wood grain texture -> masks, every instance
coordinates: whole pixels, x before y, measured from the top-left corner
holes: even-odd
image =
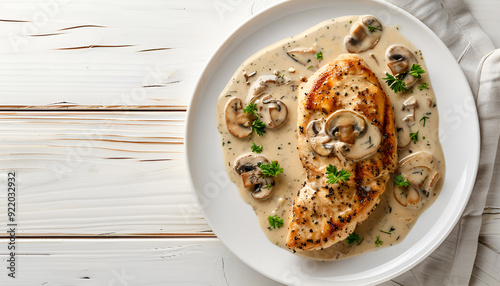
[[[198,209],[188,183],[183,151],[183,138],[185,113],[180,112],[0,112],[0,132],[2,136],[0,142],[0,185],[6,186],[7,170],[17,171],[18,236],[46,235],[123,235],[179,233],[198,233],[210,230]],[[6,225],[7,215],[0,215],[0,225]],[[7,192],[0,192],[0,201],[7,201]],[[6,204],[1,203],[0,214],[6,214]],[[1,235],[7,235],[2,227]]]
[[[0,1],[0,20],[2,24],[0,31],[0,108],[52,109],[69,108],[86,109],[104,108],[111,109],[130,108],[171,109],[173,105],[185,108],[189,100],[197,78],[212,52],[238,23],[243,22],[242,9],[250,3],[243,1],[208,1],[204,0],[174,1],[145,0],[141,1],[123,0],[98,1],[52,0],[26,0],[22,1]]]
[[[136,108],[147,109],[185,109],[190,98],[196,81],[202,69],[215,49],[230,32],[251,14],[252,1],[234,0],[211,0],[170,1],[150,0],[136,1],[130,0],[86,1],[64,0],[35,0],[13,1],[0,0],[0,22],[3,26],[0,30],[0,110],[15,109],[128,109]],[[480,5],[468,0],[472,12],[478,15],[487,15],[486,11],[496,11],[499,6],[499,1],[483,0]],[[500,42],[496,28],[495,16],[478,17],[479,22],[498,46]]]
[[[0,275],[0,285],[16,286],[21,285],[42,285],[46,286],[67,285],[117,286],[148,285],[197,286],[201,285],[234,286],[249,286],[258,285],[275,286],[282,285],[266,278],[253,270],[231,254],[218,239],[192,239],[188,241],[175,239],[109,240],[79,240],[49,239],[51,240],[18,240],[18,269],[16,279],[7,277],[5,267],[1,266]],[[0,240],[0,261],[4,262],[8,257],[4,249],[5,241]]]

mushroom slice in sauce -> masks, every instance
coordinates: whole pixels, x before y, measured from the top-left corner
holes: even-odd
[[[229,132],[233,135],[239,138],[244,138],[248,136],[252,133],[251,125],[252,123],[253,115],[244,113],[243,110],[242,102],[239,98],[233,97],[226,104],[224,113],[226,125]]]
[[[404,187],[395,185],[393,188],[393,194],[397,202],[401,205],[405,207],[416,207],[417,205],[420,201],[420,192],[415,189],[416,188],[410,187]]]
[[[408,188],[406,196],[407,198],[406,203],[401,194],[404,194],[404,189],[401,187],[395,186],[394,191],[394,196],[401,205],[406,206],[411,206],[416,208],[420,208],[431,193],[433,188],[440,177],[435,160],[433,155],[425,151],[420,151],[404,158],[399,162],[400,166],[399,170],[401,174],[410,184]]]
[[[412,96],[406,100],[403,104],[403,106],[402,110],[407,112],[408,113],[403,119],[403,121],[408,122],[414,122],[415,120],[415,110],[418,106],[418,102],[416,98],[413,96]]]
[[[311,147],[318,155],[323,156],[328,156],[332,151],[334,146],[330,143],[331,144],[327,144],[332,141],[332,137],[326,133],[324,127],[326,120],[323,118],[311,121],[307,126],[306,135],[309,143]]]
[[[348,52],[353,53],[358,53],[366,51],[374,47],[378,42],[381,36],[382,32],[382,26],[378,19],[373,16],[365,16],[361,21],[354,24],[351,29],[351,34],[344,39],[344,43],[346,47]],[[369,27],[373,27],[371,32]]]
[[[382,139],[381,132],[377,127],[366,122],[366,118],[362,115],[356,112],[349,110],[338,110],[329,116],[325,124],[325,133],[331,137],[337,151],[342,154],[345,158],[353,160],[358,160],[366,158],[376,153],[381,143]]]
[[[409,72],[412,65],[418,63],[416,58],[410,50],[400,45],[394,45],[389,47],[387,51],[386,56],[389,62],[387,64],[391,71],[394,76],[401,74],[405,74],[402,79],[405,83],[407,87],[411,87],[417,82],[417,78],[411,75]]]
[[[285,104],[281,100],[272,99],[271,95],[267,91],[270,84],[279,85],[283,82],[282,78],[275,75],[263,75],[256,80],[251,86],[246,99],[247,104],[251,102],[257,104],[257,112],[259,116],[265,124],[267,128],[276,128],[281,126],[287,120],[288,110]]]
[[[258,78],[250,87],[249,91],[246,98],[246,102],[247,104],[251,102],[253,102],[262,95],[263,95],[270,84],[274,84],[278,85],[282,82],[281,78],[275,75],[263,75]]]
[[[268,95],[257,101],[257,108],[259,116],[262,118],[262,122],[264,122],[267,128],[277,128],[283,125],[287,118],[288,112],[286,105],[280,100],[272,99],[270,95]]]
[[[408,126],[408,122],[407,122],[402,121],[397,123],[396,127],[398,140],[397,143],[398,149],[402,150],[408,148],[411,142],[410,133],[411,130],[409,124]]]
[[[258,167],[258,163],[264,163],[266,164],[270,162],[266,157],[262,155],[247,154],[239,156],[235,161],[234,166],[235,171],[242,176],[243,186],[248,189],[252,192],[252,197],[257,200],[264,200],[270,197],[274,184],[274,179],[263,175],[260,168]]]
[[[299,48],[295,48],[291,50],[287,51],[288,56],[292,58],[295,61],[305,66],[314,65],[318,64],[316,56],[316,50],[312,48],[307,48],[301,47]]]
[[[407,112],[407,114],[401,121],[397,122],[398,147],[400,149],[405,149],[409,146],[411,142],[410,135],[410,123],[414,123],[415,119],[415,110],[418,106],[418,102],[415,97],[412,96],[406,100],[403,104],[402,110]]]

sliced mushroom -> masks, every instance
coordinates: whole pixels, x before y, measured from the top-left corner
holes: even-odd
[[[373,16],[365,16],[361,21],[354,24],[351,29],[351,34],[344,39],[344,43],[346,47],[348,52],[353,53],[358,53],[366,51],[374,47],[378,42],[382,34],[382,26],[378,19]],[[373,27],[371,32],[369,27]]]
[[[409,124],[408,126],[408,122],[402,121],[400,122],[396,122],[397,137],[398,137],[397,143],[398,149],[402,150],[408,148],[411,142],[410,133],[411,130]]]
[[[225,120],[228,131],[233,135],[239,138],[244,138],[250,135],[252,132],[251,126],[253,118],[253,115],[245,113],[243,111],[242,101],[239,98],[233,97],[226,103],[225,110]]]
[[[366,123],[364,117],[358,113],[348,110],[340,110],[335,112],[335,116],[330,117],[326,124],[326,129],[330,131],[333,138],[342,142],[349,144],[355,144],[355,139],[364,133],[366,127]]]
[[[408,122],[414,122],[415,120],[415,110],[418,106],[418,102],[416,98],[413,96],[412,96],[406,100],[403,104],[403,106],[402,110],[407,112],[408,113],[403,119],[403,121]]]
[[[282,101],[274,99],[266,91],[270,84],[280,85],[283,81],[282,78],[275,75],[265,75],[258,78],[251,86],[246,99],[247,104],[251,102],[257,104],[257,112],[262,121],[265,123],[267,128],[276,128],[281,126],[286,121],[288,113],[287,107]]]
[[[312,48],[307,48],[302,47],[298,48],[295,48],[291,50],[287,51],[288,56],[289,56],[295,61],[305,66],[316,65],[318,63],[316,55],[316,50]]]
[[[400,168],[400,172],[404,174],[405,177],[414,187],[427,193],[426,196],[431,193],[432,189],[435,185],[440,176],[439,172],[437,170],[437,165],[434,156],[428,152],[424,151],[419,151],[408,156],[399,161]]]
[[[327,144],[332,141],[332,137],[326,134],[324,127],[326,121],[323,117],[322,119],[314,120],[309,123],[306,129],[306,133],[307,139],[312,149],[319,155],[324,156],[328,156],[332,151],[334,146],[331,144]]]
[[[267,128],[277,128],[283,125],[287,118],[288,112],[286,105],[280,100],[272,99],[270,95],[263,97],[260,101],[256,101],[259,117],[261,117],[262,122],[264,122]]]
[[[411,141],[410,136],[410,123],[413,123],[415,120],[415,110],[418,106],[418,102],[416,98],[412,96],[406,100],[403,104],[402,111],[407,113],[406,114],[401,121],[396,122],[396,126],[398,138],[398,148],[402,150],[406,148],[410,145]]]
[[[254,102],[257,98],[264,94],[265,90],[267,89],[269,84],[279,84],[283,81],[282,80],[281,78],[275,75],[263,75],[258,78],[250,87],[248,94],[246,98],[246,103]]]
[[[398,203],[403,206],[406,207],[410,206],[411,207],[418,207],[418,203],[420,202],[420,192],[415,189],[412,187],[408,187],[394,186],[393,193],[394,196]]]
[[[263,175],[260,168],[258,167],[258,163],[269,163],[269,161],[266,157],[262,155],[247,154],[239,156],[235,161],[234,166],[235,171],[242,176],[243,185],[252,192],[252,197],[257,200],[263,200],[269,198],[272,193],[273,188],[274,184],[274,179]]]
[[[440,176],[439,172],[437,170],[437,166],[433,155],[425,151],[420,151],[404,158],[399,162],[400,166],[399,170],[402,176],[410,183],[410,187],[407,188],[407,202],[406,202],[397,198],[401,198],[400,194],[402,187],[395,186],[394,191],[395,191],[394,196],[402,206],[411,206],[419,209],[430,195],[434,187]]]
[[[386,53],[386,56],[389,61],[387,65],[391,70],[391,71],[394,76],[405,73],[404,77],[402,79],[405,83],[407,87],[411,87],[417,82],[417,78],[413,76],[409,73],[411,66],[418,63],[416,58],[410,50],[400,45],[394,45],[389,47]]]
[[[332,143],[335,144],[335,149],[342,154],[345,158],[353,160],[358,160],[366,158],[376,153],[381,143],[382,139],[380,130],[375,126],[366,122],[366,118],[362,115],[356,112],[349,110],[338,110],[329,116],[325,124],[325,131],[332,139]]]

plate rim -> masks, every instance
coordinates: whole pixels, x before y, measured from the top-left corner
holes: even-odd
[[[254,25],[253,23],[262,17],[266,18],[288,5],[294,5],[296,1],[285,0],[271,5],[247,19],[230,32],[228,36],[222,41],[211,55],[206,63],[197,79],[187,107],[186,120],[184,132],[185,136],[184,143],[184,157],[191,191],[195,198],[197,204],[205,219],[212,229],[215,235],[216,232],[211,221],[206,214],[205,209],[202,205],[193,181],[190,163],[190,155],[188,151],[191,145],[190,134],[190,127],[194,119],[189,119],[194,116],[192,110],[200,101],[199,97],[200,91],[207,76],[207,71],[216,59],[217,60],[232,43],[233,38],[237,36],[242,30],[250,28]],[[472,169],[471,178],[470,182],[464,186],[463,190],[467,190],[467,195],[459,209],[453,217],[453,223],[449,224],[442,237],[426,251],[422,253],[411,262],[404,267],[390,274],[371,281],[367,284],[377,284],[398,276],[412,268],[429,256],[433,252],[446,240],[459,221],[469,201],[475,185],[479,165],[481,140],[480,139],[480,127],[476,103],[474,99],[474,109],[472,112],[475,127],[475,132],[474,136],[476,143],[474,161],[470,162]],[[366,2],[373,2],[396,11],[415,23],[433,37],[438,44],[445,48],[448,53],[454,58],[449,49],[437,35],[434,31],[413,15],[397,6],[381,0],[358,0]],[[282,283],[287,282],[277,278],[266,272],[262,272],[244,258],[239,256],[221,237],[217,237],[231,252],[236,257],[242,261],[249,267],[263,275],[275,281]],[[474,98],[470,85],[461,67],[455,62],[459,70],[461,81],[465,82],[468,88],[466,97],[470,97]],[[330,2],[328,6],[334,6],[339,0]],[[311,2],[328,2],[325,0],[314,0]]]

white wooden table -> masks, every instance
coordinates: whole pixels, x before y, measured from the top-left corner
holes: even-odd
[[[183,140],[186,109],[197,77],[212,52],[233,29],[252,13],[252,2],[240,0],[195,0],[187,1],[153,0],[26,0],[0,1],[0,189],[0,285],[280,285],[256,273],[231,254],[212,233],[196,205],[188,183],[184,158]],[[500,252],[500,186],[492,185],[479,241]],[[496,46],[500,48],[500,0],[466,0],[472,12]],[[11,171],[16,173],[16,200],[15,221],[8,221],[8,175]],[[8,277],[10,231],[13,227],[16,233],[15,279]],[[472,283],[478,285],[488,284],[489,278],[483,271],[488,266],[476,261]]]

